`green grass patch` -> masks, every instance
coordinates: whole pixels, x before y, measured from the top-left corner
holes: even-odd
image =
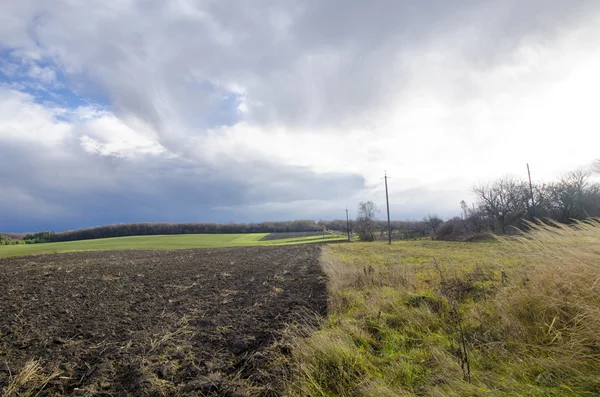
[[[297,338],[291,365],[293,369],[288,396],[600,396],[600,336],[600,275],[600,228],[597,221],[574,228],[539,228],[527,236],[518,239],[470,243],[453,243],[433,241],[401,241],[390,246],[384,243],[345,243],[328,246],[323,257],[323,265],[329,279],[329,316],[321,328],[308,337]]]
[[[314,236],[266,241],[260,241],[268,233],[255,233],[251,234],[196,234],[174,235],[140,236],[135,236],[63,242],[6,246],[0,246],[0,257],[4,257],[45,254],[78,251],[107,250],[148,249],[155,249],[159,250],[170,249],[211,248],[247,246],[273,246],[322,242],[329,242],[344,240],[345,236],[332,234],[315,238]]]

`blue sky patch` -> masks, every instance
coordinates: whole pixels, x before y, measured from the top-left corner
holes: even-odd
[[[57,64],[47,59],[37,60],[24,58],[19,55],[16,49],[0,49],[0,84],[31,95],[36,103],[50,107],[58,107],[71,109],[92,104],[106,107],[109,101],[102,95],[83,95],[76,90]]]

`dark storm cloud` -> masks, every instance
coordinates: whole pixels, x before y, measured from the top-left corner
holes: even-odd
[[[68,155],[56,154],[43,148],[19,143],[7,143],[0,146],[0,156],[5,164],[10,164],[0,175],[0,230],[27,231],[36,230],[43,225],[48,228],[62,230],[91,225],[127,222],[205,222],[209,221],[226,222],[233,220],[230,214],[214,210],[215,207],[260,204],[271,200],[283,202],[296,199],[312,199],[333,200],[362,188],[364,181],[356,175],[316,175],[305,169],[286,167],[277,168],[263,164],[248,165],[230,164],[224,169],[213,169],[159,156],[139,161],[88,154],[74,143]],[[257,218],[251,212],[236,213],[239,221],[259,221],[272,219],[267,212],[260,215],[266,218]],[[259,174],[260,178],[252,177]]]

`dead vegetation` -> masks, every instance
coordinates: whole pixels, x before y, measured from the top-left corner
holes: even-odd
[[[13,375],[12,370],[5,363],[5,371],[9,373],[8,380],[8,384],[3,392],[6,397],[13,396],[26,397],[35,396],[39,396],[48,384],[50,382],[54,379],[60,376],[60,371],[54,370],[49,373],[46,373],[39,361],[31,360],[26,362],[17,374]]]
[[[435,242],[397,243],[391,247],[381,244],[351,244],[329,246],[322,259],[328,278],[330,314],[323,327],[308,337],[295,339],[292,374],[288,395],[299,396],[596,396],[600,393],[600,333],[600,224],[596,219],[569,226],[532,226],[527,234],[494,242],[468,244]]]

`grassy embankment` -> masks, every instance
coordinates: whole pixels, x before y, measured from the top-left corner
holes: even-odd
[[[174,249],[231,247],[246,246],[267,246],[337,241],[346,239],[344,235],[328,234],[321,236],[300,237],[285,239],[260,241],[267,233],[255,233],[251,234],[197,234],[175,235],[135,236],[64,242],[20,245],[0,246],[0,257],[5,257],[77,251],[104,250],[147,249]]]
[[[288,395],[301,396],[599,396],[600,390],[600,222],[594,221],[576,227],[538,228],[526,236],[486,243],[449,243],[430,241],[367,244],[363,243],[330,245],[325,251],[323,261],[329,279],[330,313],[322,328],[307,338],[296,338]]]

